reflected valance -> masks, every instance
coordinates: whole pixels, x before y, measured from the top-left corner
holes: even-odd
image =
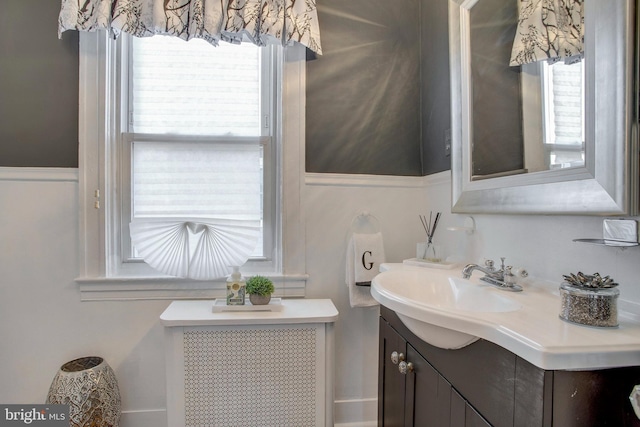
[[[581,56],[583,53],[584,25],[584,0],[520,0],[518,25],[512,51],[510,65],[514,66],[544,60],[555,60]]]
[[[122,32],[138,37],[152,36],[158,34],[175,36],[187,40],[194,38],[202,38],[216,46],[220,40],[239,44],[245,35],[256,45],[266,45],[271,39],[285,44],[297,41],[317,53],[321,53],[319,30],[315,0],[62,0],[58,29],[59,37],[65,30],[93,31],[104,29],[110,31],[116,37]]]

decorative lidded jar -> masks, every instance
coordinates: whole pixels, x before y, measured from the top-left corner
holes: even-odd
[[[568,322],[597,327],[618,327],[618,315],[617,300],[620,293],[612,279],[607,276],[603,278],[597,272],[593,275],[585,275],[580,272],[576,275],[564,276],[566,281],[560,285],[561,307],[560,318]]]

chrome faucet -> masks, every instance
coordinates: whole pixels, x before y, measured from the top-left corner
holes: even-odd
[[[479,279],[498,288],[505,290],[517,292],[522,291],[522,287],[516,284],[517,279],[516,275],[512,272],[512,266],[505,266],[504,263],[505,258],[501,256],[501,267],[499,270],[495,268],[493,260],[485,260],[485,267],[475,264],[469,264],[464,267],[462,271],[462,278],[469,279],[474,270],[479,270],[485,274],[485,276]],[[519,273],[521,277],[525,277],[529,274],[523,270]]]

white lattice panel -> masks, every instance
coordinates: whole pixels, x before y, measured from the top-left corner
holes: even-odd
[[[318,384],[324,384],[318,358],[318,328],[301,326],[282,328],[214,329],[199,328],[185,329],[183,333],[185,425],[189,427],[215,426],[220,427],[297,427],[316,426],[318,397],[323,396]]]

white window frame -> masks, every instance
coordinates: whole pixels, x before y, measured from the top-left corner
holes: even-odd
[[[79,283],[82,300],[163,299],[223,297],[226,288],[224,279],[209,281],[199,281],[155,275],[147,275],[124,268],[121,238],[119,191],[116,180],[122,178],[121,155],[122,148],[112,142],[119,140],[120,128],[118,121],[123,119],[115,114],[122,93],[107,90],[110,80],[117,76],[120,64],[108,59],[110,54],[116,56],[117,43],[101,32],[80,32],[79,163],[80,243],[79,277],[75,280]],[[305,49],[298,44],[284,47],[281,61],[281,89],[275,94],[277,115],[280,119],[274,139],[279,140],[273,153],[277,156],[275,181],[281,195],[275,198],[276,229],[273,255],[267,265],[249,266],[243,270],[247,275],[262,274],[272,278],[276,287],[276,296],[304,296],[307,277],[305,262],[305,228],[302,213],[304,189]]]
[[[119,115],[112,115],[118,122],[113,124],[113,136],[119,135],[118,142],[111,147],[107,147],[110,159],[118,159],[117,170],[108,171],[114,176],[107,181],[122,181],[115,187],[121,190],[111,195],[118,202],[111,205],[109,210],[113,223],[114,232],[107,232],[107,237],[114,240],[107,244],[114,248],[107,258],[106,272],[108,276],[145,277],[157,277],[158,273],[141,259],[131,257],[132,247],[129,235],[128,219],[133,217],[131,210],[133,202],[131,195],[133,144],[147,141],[172,143],[177,140],[188,142],[205,142],[215,144],[261,144],[263,148],[264,179],[263,210],[263,219],[264,231],[263,236],[264,256],[260,258],[251,258],[243,267],[243,273],[273,274],[280,271],[280,252],[277,247],[279,228],[276,222],[277,215],[275,203],[280,197],[276,180],[276,172],[280,163],[277,155],[278,139],[276,133],[280,126],[277,120],[278,88],[271,84],[261,84],[261,135],[252,137],[171,136],[131,133],[130,105],[132,101],[128,87],[120,86],[119,82],[124,80],[125,84],[132,81],[132,70],[127,62],[130,58],[129,51],[132,47],[133,36],[123,35],[117,40],[106,42],[114,49],[106,54],[123,63],[112,62],[117,66],[113,69],[114,75],[110,84],[119,89],[120,98],[113,101],[120,105]],[[261,62],[266,65],[261,68],[261,82],[271,82],[278,79],[281,73],[282,51],[277,45],[268,45],[261,52]],[[127,73],[127,79],[122,79],[121,73]],[[117,238],[115,230],[120,230]]]

